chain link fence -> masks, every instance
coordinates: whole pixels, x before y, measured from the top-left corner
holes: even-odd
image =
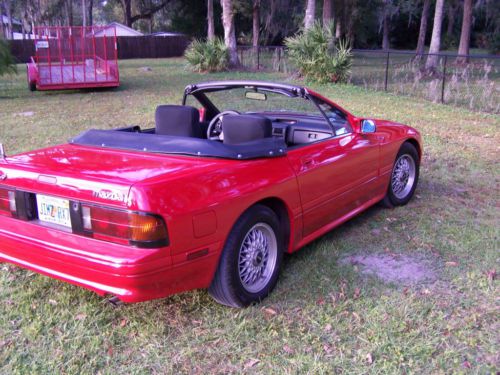
[[[425,54],[416,57],[415,52],[368,50],[353,50],[353,63],[350,83],[364,88],[390,92],[400,95],[414,96],[437,102],[463,107],[473,110],[495,113],[500,113],[500,56],[482,55],[459,56],[451,54],[437,54],[433,55]],[[281,46],[267,46],[258,48],[246,47],[240,47],[238,51],[241,64],[250,69],[293,73],[295,69],[288,59],[285,48]],[[436,60],[434,69],[427,69],[425,65],[429,56]]]

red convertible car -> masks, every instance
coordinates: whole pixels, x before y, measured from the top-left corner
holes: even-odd
[[[7,157],[0,146],[0,261],[7,262],[110,296],[114,301],[139,302],[197,288],[207,288],[216,301],[229,306],[242,307],[260,301],[270,293],[277,281],[284,253],[291,253],[378,202],[386,206],[405,205],[411,198],[417,185],[422,149],[420,134],[411,127],[393,122],[356,117],[331,101],[304,87],[278,83],[251,81],[219,81],[186,86],[182,105],[160,105],[156,110],[154,128],[128,127],[110,130],[88,130],[64,144]]]

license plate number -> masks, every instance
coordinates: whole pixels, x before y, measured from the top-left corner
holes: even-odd
[[[38,213],[38,217],[40,221],[53,224],[60,225],[71,228],[70,207],[69,200],[48,196],[41,195],[37,194],[36,198],[37,202]]]

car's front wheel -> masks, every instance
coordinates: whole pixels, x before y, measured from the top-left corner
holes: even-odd
[[[412,197],[416,188],[419,176],[419,158],[417,150],[411,143],[405,142],[401,147],[398,153],[392,170],[391,177],[387,193],[382,202],[383,205],[387,207],[399,206],[407,204]]]
[[[221,304],[233,307],[244,307],[259,302],[269,294],[277,283],[283,255],[283,236],[281,232],[278,217],[270,208],[262,205],[256,205],[245,212],[238,220],[231,231],[223,250],[217,270],[209,290],[212,297]]]

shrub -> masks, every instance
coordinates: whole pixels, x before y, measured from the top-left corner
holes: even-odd
[[[327,27],[323,27],[320,23],[316,22],[309,30],[302,31],[298,35],[284,39],[288,50],[289,56],[293,64],[297,66],[301,75],[308,79],[322,83],[331,82],[346,82],[349,78],[351,72],[352,60],[352,55],[351,48],[347,40],[335,40],[334,32],[332,24]]]
[[[10,51],[8,44],[3,40],[0,39],[0,76],[5,75],[3,74],[17,73],[16,65],[15,64],[14,59],[11,54]]]
[[[500,33],[497,33],[493,32],[488,35],[487,42],[488,51],[493,54],[500,54]]]
[[[222,40],[218,38],[211,41],[194,40],[188,47],[185,53],[185,57],[190,65],[195,71],[202,72],[217,72],[227,69],[229,56],[227,48]]]

